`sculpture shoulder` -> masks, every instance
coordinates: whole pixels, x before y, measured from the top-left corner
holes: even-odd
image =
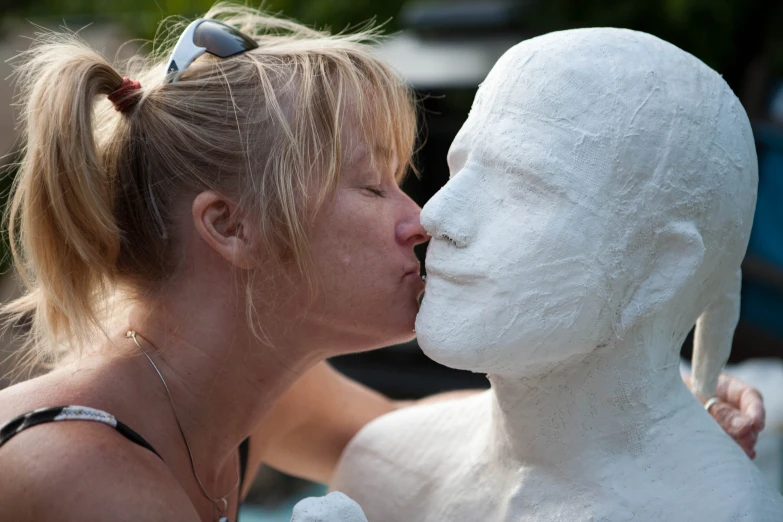
[[[773,488],[760,473],[747,473],[727,478],[724,483],[708,485],[695,491],[691,488],[690,493],[697,496],[695,503],[693,496],[680,496],[679,506],[690,506],[678,517],[668,518],[672,520],[693,520],[687,516],[695,511],[700,513],[704,520],[713,520],[717,522],[783,522],[783,496]]]
[[[490,404],[487,392],[473,396],[405,407],[380,417],[363,427],[347,446],[341,459],[341,465],[348,461],[359,459],[368,454],[376,455],[398,466],[408,464],[414,466],[422,460],[423,454],[431,455],[441,453],[453,455],[453,451],[463,445],[466,439],[475,434],[478,428],[488,425],[481,419],[486,419],[490,412]]]
[[[345,493],[360,504],[370,520],[388,520],[392,510],[399,510],[401,506],[414,506],[420,504],[416,499],[425,492],[433,494],[439,482],[438,478],[450,473],[447,468],[460,462],[459,455],[469,451],[470,441],[488,424],[486,420],[491,411],[487,393],[481,393],[474,396],[407,407],[383,416],[366,425],[347,446],[341,458],[331,483],[332,489]]]
[[[771,486],[768,480],[757,468],[748,461],[744,462],[738,457],[734,463],[727,458],[723,469],[717,466],[709,471],[725,479],[721,481],[704,481],[704,486],[698,496],[709,501],[703,502],[702,512],[710,514],[709,519],[718,521],[735,522],[783,522],[783,496]]]
[[[713,420],[708,418],[702,423],[700,417],[688,419],[678,424],[689,428],[684,435],[675,439],[664,439],[656,452],[636,457],[631,465],[628,461],[618,461],[618,465],[607,469],[607,476],[624,477],[621,481],[613,480],[610,498],[626,498],[626,505],[636,504],[650,519],[678,521],[694,520],[694,514],[699,513],[699,519],[720,522],[783,522],[783,498],[737,445],[721,431],[711,424]],[[648,499],[639,504],[637,499],[640,491],[644,491]],[[669,426],[664,432],[670,434],[676,431]],[[664,504],[658,500],[668,499]]]

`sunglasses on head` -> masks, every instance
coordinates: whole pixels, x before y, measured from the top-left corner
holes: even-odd
[[[259,47],[255,41],[235,28],[220,21],[208,19],[197,19],[188,26],[179,39],[172,53],[166,73],[165,83],[176,82],[182,74],[192,62],[204,53],[208,53],[220,58],[226,58],[243,53]]]

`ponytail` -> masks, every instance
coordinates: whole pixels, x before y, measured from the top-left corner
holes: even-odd
[[[734,331],[739,320],[740,304],[741,272],[739,267],[725,282],[723,287],[715,299],[703,312],[697,321],[695,330],[692,363],[693,370],[692,381],[693,390],[705,401],[715,395],[719,376],[728,360],[732,346]]]
[[[94,126],[96,98],[114,92],[123,84],[123,78],[106,60],[72,35],[44,35],[32,49],[20,55],[21,63],[15,74],[20,91],[18,103],[24,141],[24,155],[14,183],[14,192],[6,218],[14,262],[29,294],[3,306],[12,319],[31,318],[33,330],[30,341],[38,349],[52,342],[70,344],[71,340],[83,339],[93,325],[97,325],[96,306],[107,283],[111,281],[120,246],[120,234],[113,211],[114,180],[107,173],[97,146]],[[37,352],[35,360],[52,359],[54,351],[47,353]],[[36,342],[47,338],[49,343]]]

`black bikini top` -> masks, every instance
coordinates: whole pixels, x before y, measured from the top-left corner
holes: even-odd
[[[47,423],[65,421],[87,421],[98,422],[110,426],[127,439],[134,443],[139,445],[152,452],[163,460],[159,453],[139,434],[107,412],[89,407],[70,405],[44,408],[38,409],[14,418],[0,427],[0,447],[22,431],[34,426]],[[239,447],[240,473],[240,492],[245,478],[249,449],[249,439],[244,439]]]

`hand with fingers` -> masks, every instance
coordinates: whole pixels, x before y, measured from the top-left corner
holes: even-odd
[[[339,492],[332,492],[327,495],[322,497],[310,497],[303,500],[295,505],[292,515],[291,522],[367,522],[367,518],[359,505],[344,494]]]
[[[716,390],[715,397],[703,402],[707,410],[723,429],[728,434],[735,440],[750,458],[754,459],[756,455],[755,446],[759,432],[763,430],[765,422],[765,413],[763,399],[759,391],[746,383],[730,375],[724,373],[720,376]],[[691,377],[687,375],[682,378],[686,385],[691,388]]]

